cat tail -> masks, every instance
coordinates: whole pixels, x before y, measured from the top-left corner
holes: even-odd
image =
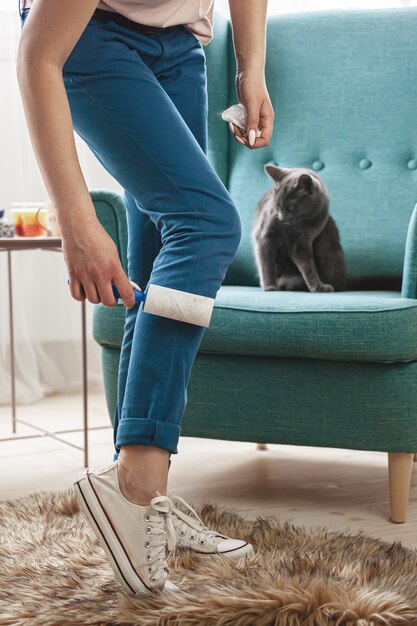
[[[347,277],[347,289],[352,291],[357,290],[388,290],[401,291],[402,285],[402,275],[366,275],[362,276]]]

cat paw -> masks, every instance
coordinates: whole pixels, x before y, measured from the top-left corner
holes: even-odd
[[[275,285],[268,285],[262,288],[264,289],[262,290],[267,291],[273,291],[278,290],[277,286]]]
[[[319,292],[334,292],[334,288],[332,285],[328,284],[320,284],[316,291]]]

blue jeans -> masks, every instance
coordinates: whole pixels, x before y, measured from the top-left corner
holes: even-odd
[[[144,289],[150,283],[214,298],[236,253],[241,237],[241,219],[231,196],[207,158],[207,117],[208,109],[205,53],[201,42],[181,24],[173,30],[150,33],[139,32],[114,21],[110,11],[104,22],[93,15],[63,67],[63,77],[71,111],[74,130],[87,144],[101,164],[122,185],[128,229],[128,277]],[[142,304],[126,311],[118,374],[118,395],[114,421],[114,461],[118,458],[121,446],[127,444],[155,445],[177,455],[182,418],[187,402],[187,388],[192,366],[206,327],[145,312]],[[22,14],[22,26],[30,8]]]

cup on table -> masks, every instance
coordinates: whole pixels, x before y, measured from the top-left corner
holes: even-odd
[[[14,203],[10,211],[11,219],[15,229],[16,235],[25,237],[52,236],[60,237],[59,230],[56,221],[56,216],[51,203],[39,203],[35,204],[23,203]]]

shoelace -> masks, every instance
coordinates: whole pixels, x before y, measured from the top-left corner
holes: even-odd
[[[148,512],[145,516],[145,520],[148,524],[150,530],[148,534],[157,536],[155,540],[149,540],[144,544],[147,549],[153,548],[148,552],[149,558],[146,556],[148,563],[148,572],[152,574],[151,580],[155,582],[160,579],[164,571],[169,575],[170,569],[166,563],[165,546],[170,553],[175,550],[176,542],[176,535],[172,520],[173,503],[168,496],[163,496],[157,491],[158,495],[151,500],[150,505],[157,513],[153,515]]]
[[[176,495],[170,495],[170,500],[179,502],[190,511],[192,517],[182,511],[174,505],[173,510],[177,518],[174,515],[174,525],[178,528],[180,536],[185,536],[187,528],[190,526],[196,530],[198,534],[198,542],[202,544],[206,543],[206,537],[212,538],[219,537],[227,539],[228,537],[210,529],[206,526],[193,508],[182,498]],[[180,517],[180,521],[176,519]]]

